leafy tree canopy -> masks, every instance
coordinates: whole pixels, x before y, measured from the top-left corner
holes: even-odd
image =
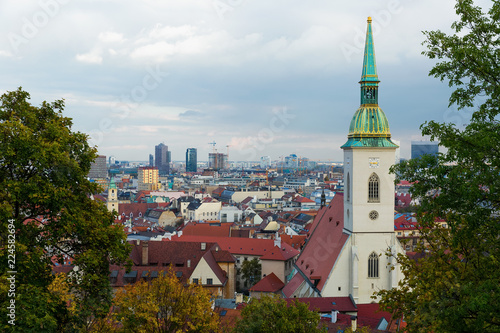
[[[318,312],[309,311],[307,303],[295,302],[291,306],[287,306],[287,301],[277,297],[264,296],[261,300],[253,299],[242,311],[242,318],[237,323],[234,332],[254,333],[289,333],[287,332],[303,333],[326,332],[326,328],[320,327],[320,316]]]
[[[169,270],[165,275],[161,271],[158,278],[154,278],[152,282],[142,280],[133,285],[127,286],[118,292],[114,302],[116,312],[113,316],[110,326],[115,327],[114,331],[133,332],[219,332],[219,317],[211,308],[211,294],[200,285],[192,284],[186,287],[180,283],[173,270]]]
[[[2,244],[9,244],[8,230],[15,230],[15,247],[2,246],[0,250],[0,279],[2,292],[0,298],[1,331],[15,330],[26,332],[41,332],[59,329],[87,329],[92,322],[92,318],[106,315],[111,301],[111,292],[108,275],[110,262],[121,264],[127,260],[129,251],[123,231],[113,226],[114,216],[101,204],[91,199],[91,195],[98,191],[98,186],[87,179],[91,163],[97,156],[96,149],[88,146],[86,134],[72,131],[72,119],[63,116],[64,103],[61,99],[51,103],[44,102],[38,107],[29,104],[30,95],[20,88],[15,91],[5,93],[0,98],[0,238]],[[48,289],[54,278],[51,273],[52,258],[62,261],[64,255],[71,256],[78,271],[67,276],[68,287],[74,292],[73,302],[77,304],[74,315],[66,310],[66,305],[60,297]],[[6,323],[6,304],[12,299],[3,291],[7,286],[6,278],[11,276],[7,271],[16,271],[16,326]],[[15,255],[15,265],[9,266],[8,255]]]
[[[423,237],[429,244],[427,248],[420,247],[420,251],[427,254],[415,262],[403,256],[399,257],[405,277],[398,290],[383,291],[379,294],[382,298],[381,304],[386,310],[394,311],[397,318],[403,316],[408,323],[408,332],[491,332],[500,330],[500,237],[499,207],[500,203],[500,128],[498,118],[500,102],[500,0],[492,1],[490,9],[486,12],[474,5],[473,0],[457,0],[455,8],[459,18],[452,26],[456,33],[448,35],[440,31],[425,32],[427,49],[424,53],[428,58],[440,60],[429,73],[455,88],[450,98],[450,105],[456,104],[459,109],[472,108],[474,112],[468,125],[462,130],[452,123],[426,122],[421,127],[422,133],[439,142],[448,151],[437,156],[428,156],[399,164],[393,170],[402,178],[414,183],[411,190],[413,197],[422,200],[417,215],[422,228]],[[435,219],[444,219],[450,228],[444,229],[439,227]]]
[[[259,281],[260,281],[261,275],[261,265],[258,259],[256,258],[255,258],[251,260],[247,260],[243,261],[241,271],[243,279],[245,279],[248,283],[250,288],[252,286]]]

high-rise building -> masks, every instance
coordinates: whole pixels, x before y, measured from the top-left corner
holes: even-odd
[[[159,171],[157,167],[138,167],[138,190],[150,190],[154,191],[158,190],[159,186]]]
[[[297,168],[298,166],[298,158],[296,154],[290,154],[290,155],[285,157],[285,167],[290,168]]]
[[[439,150],[439,146],[438,142],[420,141],[412,141],[411,144],[411,157],[412,159],[417,158],[421,157],[420,156],[428,154],[429,155],[437,155]]]
[[[116,158],[114,156],[110,156],[108,160],[108,162],[110,166],[114,166],[116,162]]]
[[[95,161],[91,163],[91,167],[88,176],[90,178],[107,178],[106,156],[102,155],[99,155],[95,160]]]
[[[153,154],[149,154],[149,166],[152,166],[150,167],[154,166],[154,158]]]
[[[227,168],[227,155],[226,155],[222,153],[209,153],[209,168],[216,170],[223,170]]]
[[[188,148],[186,151],[186,172],[196,172],[197,170],[197,149],[195,148]]]
[[[263,169],[269,168],[271,165],[271,157],[269,156],[262,156],[260,159],[260,168]]]
[[[155,165],[158,169],[160,175],[168,175],[170,171],[169,164],[170,160],[169,159],[169,155],[168,146],[162,143],[158,144],[160,145],[155,146]]]

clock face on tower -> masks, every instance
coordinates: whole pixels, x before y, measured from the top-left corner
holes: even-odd
[[[380,158],[376,157],[370,157],[369,160],[369,167],[372,168],[378,168],[380,163]]]

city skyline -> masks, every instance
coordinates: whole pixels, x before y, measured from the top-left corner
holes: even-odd
[[[409,158],[411,141],[421,140],[419,125],[428,120],[449,121],[461,126],[467,122],[469,113],[447,108],[450,88],[427,75],[434,62],[421,55],[423,36],[421,31],[439,29],[448,32],[455,18],[452,0],[437,3],[425,0],[419,2],[393,0],[382,3],[360,1],[355,4],[337,4],[321,1],[312,5],[296,1],[271,3],[260,1],[191,1],[158,3],[153,1],[116,1],[70,2],[63,0],[2,3],[3,37],[0,48],[1,91],[13,91],[20,85],[31,94],[33,104],[64,98],[66,103],[65,115],[73,118],[73,129],[92,135],[91,143],[98,145],[98,154],[115,156],[118,160],[145,161],[159,142],[165,142],[172,154],[172,160],[183,160],[187,147],[197,148],[199,159],[203,161],[214,148],[208,143],[216,141],[218,153],[228,153],[231,161],[257,160],[268,155],[273,160],[292,153],[315,160],[342,161],[341,145],[345,143],[352,115],[359,106],[359,86],[366,18],[372,16],[380,84],[380,105],[388,117],[392,138],[401,142],[401,158]]]

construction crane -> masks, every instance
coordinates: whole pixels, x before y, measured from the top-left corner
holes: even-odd
[[[215,155],[215,148],[216,142],[214,141],[209,143],[208,144],[213,146],[213,152]]]

